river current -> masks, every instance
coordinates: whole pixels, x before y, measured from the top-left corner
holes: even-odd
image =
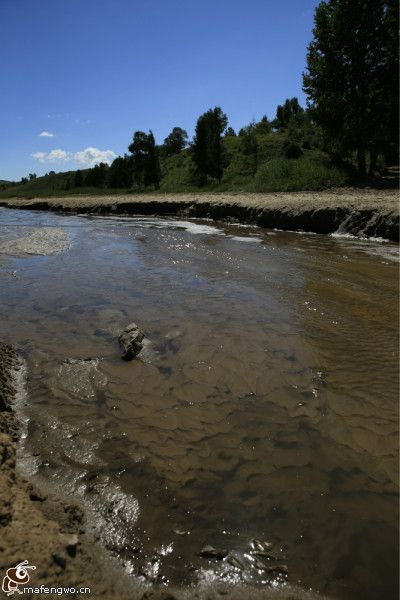
[[[15,346],[28,362],[26,433],[20,452],[20,467],[40,482],[84,502],[94,535],[135,575],[153,581],[187,585],[205,578],[244,581],[260,586],[293,584],[341,599],[397,598],[398,372],[398,265],[395,245],[386,242],[264,230],[255,227],[143,217],[92,217],[0,209],[0,290],[1,338]],[[146,335],[146,344],[138,358],[131,362],[122,361],[117,336],[130,322],[136,322]],[[198,556],[207,544],[217,551],[218,556]]]

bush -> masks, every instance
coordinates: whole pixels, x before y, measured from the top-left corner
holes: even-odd
[[[289,159],[296,159],[300,158],[303,154],[302,150],[300,146],[297,142],[290,140],[286,140],[283,146],[283,148],[284,156]]]
[[[295,160],[284,158],[277,158],[263,164],[256,173],[253,184],[251,186],[251,191],[260,192],[287,191],[319,190],[331,187],[346,185],[347,177],[343,170],[333,166],[329,163],[325,164],[303,156],[302,158]]]

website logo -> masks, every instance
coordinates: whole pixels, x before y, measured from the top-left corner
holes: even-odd
[[[37,566],[29,565],[27,560],[25,560],[13,567],[7,570],[2,582],[2,591],[6,593],[8,597],[11,596],[16,592],[21,595],[23,592],[19,590],[18,586],[27,584],[31,580],[27,569],[35,570]]]

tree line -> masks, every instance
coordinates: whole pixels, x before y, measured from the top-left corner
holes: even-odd
[[[158,190],[162,176],[162,166],[166,159],[186,151],[190,153],[193,165],[192,179],[194,184],[201,187],[212,181],[221,182],[224,169],[227,165],[228,159],[223,143],[223,138],[236,136],[240,137],[240,146],[242,153],[247,160],[247,174],[254,174],[258,166],[258,134],[286,133],[287,140],[284,145],[286,158],[298,158],[302,153],[301,146],[305,148],[317,147],[319,142],[316,127],[307,110],[301,107],[297,98],[292,98],[277,107],[276,117],[271,121],[264,115],[258,123],[254,121],[236,132],[229,126],[227,116],[219,106],[205,112],[197,120],[193,138],[190,142],[187,131],[176,125],[160,146],[156,144],[153,132],[134,131],[132,142],[128,147],[129,154],[117,157],[110,166],[101,163],[86,171],[76,170],[73,187],[91,186],[100,187],[145,189],[151,186]]]

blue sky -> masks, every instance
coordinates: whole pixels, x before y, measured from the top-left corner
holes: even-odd
[[[42,174],[50,170],[60,171],[86,167],[101,159],[111,161],[114,155],[125,153],[134,131],[152,129],[159,144],[176,125],[182,126],[192,135],[197,117],[208,108],[220,105],[227,114],[231,125],[236,129],[265,114],[273,119],[277,105],[287,97],[298,96],[304,105],[305,99],[301,89],[301,74],[305,66],[306,47],[311,38],[314,9],[319,0],[0,0],[0,20],[2,24],[0,42],[2,92],[0,98],[0,179],[18,179],[30,172]]]

